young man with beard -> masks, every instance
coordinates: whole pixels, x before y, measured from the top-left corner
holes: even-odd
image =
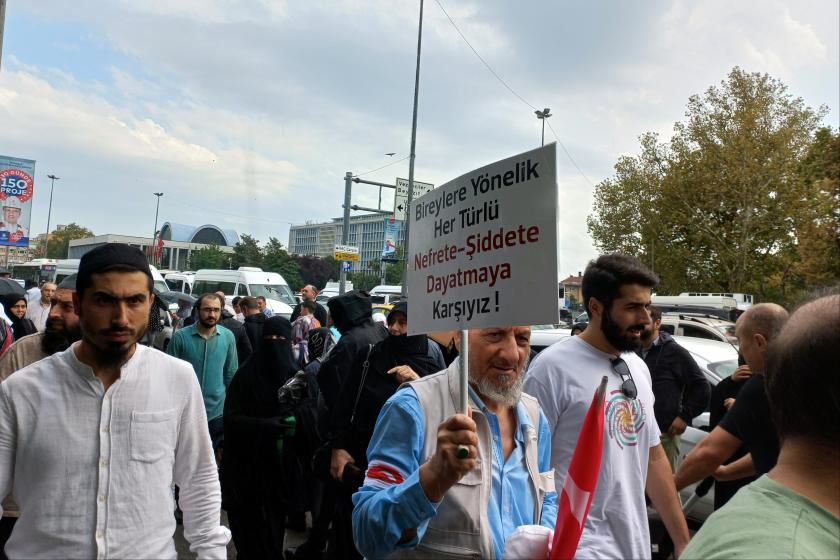
[[[218,324],[221,317],[222,308],[219,297],[214,293],[208,293],[201,296],[198,301],[198,322],[174,332],[166,353],[190,363],[199,381],[204,401],[209,431],[214,451],[218,451],[222,443],[224,434],[223,421],[224,401],[227,388],[239,366],[234,335],[226,328]]]
[[[632,256],[601,255],[587,266],[582,283],[583,299],[590,318],[589,326],[579,335],[562,340],[543,351],[531,366],[524,390],[538,399],[552,428],[552,464],[558,489],[563,487],[580,430],[594,393],[604,375],[608,377],[601,465],[597,486],[575,558],[651,558],[651,551],[645,493],[649,496],[672,538],[678,556],[688,543],[689,534],[676,491],[669,463],[660,443],[660,433],[654,417],[654,400],[650,374],[643,360],[633,352],[640,350],[642,333],[650,324],[651,291],[659,279]]]
[[[531,524],[553,529],[557,513],[557,500],[550,464],[551,433],[537,400],[521,391],[530,349],[530,327],[502,327],[470,330],[469,337],[470,415],[459,414],[459,357],[444,371],[407,383],[388,400],[379,415],[367,452],[368,464],[364,484],[354,496],[353,527],[356,547],[368,558],[502,558],[506,542],[518,527]],[[467,449],[466,457],[459,453],[459,445]]]
[[[76,275],[70,275],[51,294],[51,304],[44,331],[27,336],[14,343],[0,358],[0,382],[18,370],[57,352],[65,350],[73,343],[81,338],[79,319],[73,304],[73,295],[75,291],[75,281]]]
[[[79,316],[82,338],[70,348],[24,368],[0,384],[0,496],[13,490],[22,512],[5,549],[8,558],[176,558],[176,551],[172,537],[175,529],[173,483],[180,486],[186,538],[199,558],[225,558],[229,531],[220,525],[220,491],[199,388],[188,365],[137,343],[148,325],[153,281],[146,257],[137,249],[121,244],[105,244],[83,255],[79,267],[73,304]]]

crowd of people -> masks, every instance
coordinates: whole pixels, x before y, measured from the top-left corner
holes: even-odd
[[[588,264],[581,284],[590,322],[537,355],[530,350],[530,327],[510,325],[470,330],[466,341],[458,331],[409,335],[409,301],[401,300],[385,315],[385,325],[373,320],[369,295],[353,290],[319,305],[315,286],[306,286],[290,318],[272,315],[263,298],[235,298],[229,311],[224,293],[209,293],[171,313],[176,328],[165,354],[142,344],[156,305],[146,256],[127,245],[105,244],[84,255],[76,275],[32,293],[3,298],[0,369],[0,558],[177,558],[173,537],[177,522],[198,558],[225,558],[231,537],[239,558],[548,558],[558,513],[565,507],[582,526],[575,558],[651,558],[650,506],[656,511],[679,558],[837,558],[840,552],[840,294],[818,295],[791,313],[776,304],[756,304],[739,317],[735,327],[743,364],[713,388],[689,353],[661,328],[661,314],[649,304],[659,278],[631,256],[603,255]],[[586,414],[602,378],[606,380],[603,445],[596,489],[590,496],[567,475]],[[677,491],[703,479],[715,480],[715,512],[692,538]],[[711,409],[712,431],[681,461],[680,438],[696,416]],[[305,528],[307,511],[312,522],[304,544],[286,550],[283,538],[288,527]],[[460,356],[467,356],[469,410],[460,409]],[[225,509],[229,528],[220,522]]]

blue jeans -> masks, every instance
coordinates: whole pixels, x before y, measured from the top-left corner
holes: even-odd
[[[208,421],[208,427],[213,449],[215,452],[221,447],[224,438],[223,417],[221,416]]]

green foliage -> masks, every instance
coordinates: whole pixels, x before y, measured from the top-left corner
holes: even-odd
[[[813,199],[832,187],[822,179],[830,175],[825,162],[831,132],[820,144],[817,129],[827,109],[806,107],[802,99],[792,97],[783,83],[764,74],[746,72],[735,67],[721,84],[689,99],[685,120],[675,124],[671,142],[661,143],[655,133],[642,134],[638,156],[620,158],[615,167],[615,175],[596,186],[593,214],[586,221],[596,246],[600,251],[633,254],[650,266],[663,278],[659,293],[678,293],[682,291],[726,291],[756,293],[760,300],[789,301],[789,288],[804,289],[808,282],[795,263],[802,261],[797,246],[811,223],[829,224],[831,195],[823,193],[826,205],[813,205]],[[814,167],[804,181],[802,163],[813,150]],[[826,251],[825,228],[820,235]]]
[[[221,251],[217,245],[214,244],[207,247],[192,251],[190,258],[189,267],[191,270],[210,269],[218,269],[225,268],[229,255]]]
[[[61,230],[56,229],[48,235],[48,239],[47,258],[60,259],[68,258],[69,244],[71,240],[93,237],[94,233],[90,230],[75,223],[64,226]]]
[[[379,285],[380,276],[367,273],[351,272],[347,274],[347,280],[353,283],[353,290],[361,290],[369,292],[375,286]]]
[[[298,265],[303,285],[311,284],[320,290],[323,289],[327,282],[331,280],[338,280],[340,272],[340,263],[331,256],[322,259],[322,258],[311,256],[292,256],[293,261]]]
[[[243,234],[238,242],[234,246],[234,251],[232,259],[232,267],[235,269],[241,266],[258,267],[262,267],[263,252],[256,239],[247,234]]]
[[[280,273],[288,283],[293,291],[299,291],[304,285],[298,264],[291,258],[280,241],[273,237],[271,237],[264,247],[262,256],[263,270]]]

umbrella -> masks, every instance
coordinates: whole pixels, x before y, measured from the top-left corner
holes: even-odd
[[[167,291],[165,292],[156,292],[157,296],[164,300],[168,303],[178,303],[183,302],[192,305],[196,300],[196,298],[188,294],[183,293],[181,292]]]
[[[25,297],[26,293],[23,287],[17,281],[6,278],[0,278],[0,297],[4,297],[13,295],[18,296]]]

